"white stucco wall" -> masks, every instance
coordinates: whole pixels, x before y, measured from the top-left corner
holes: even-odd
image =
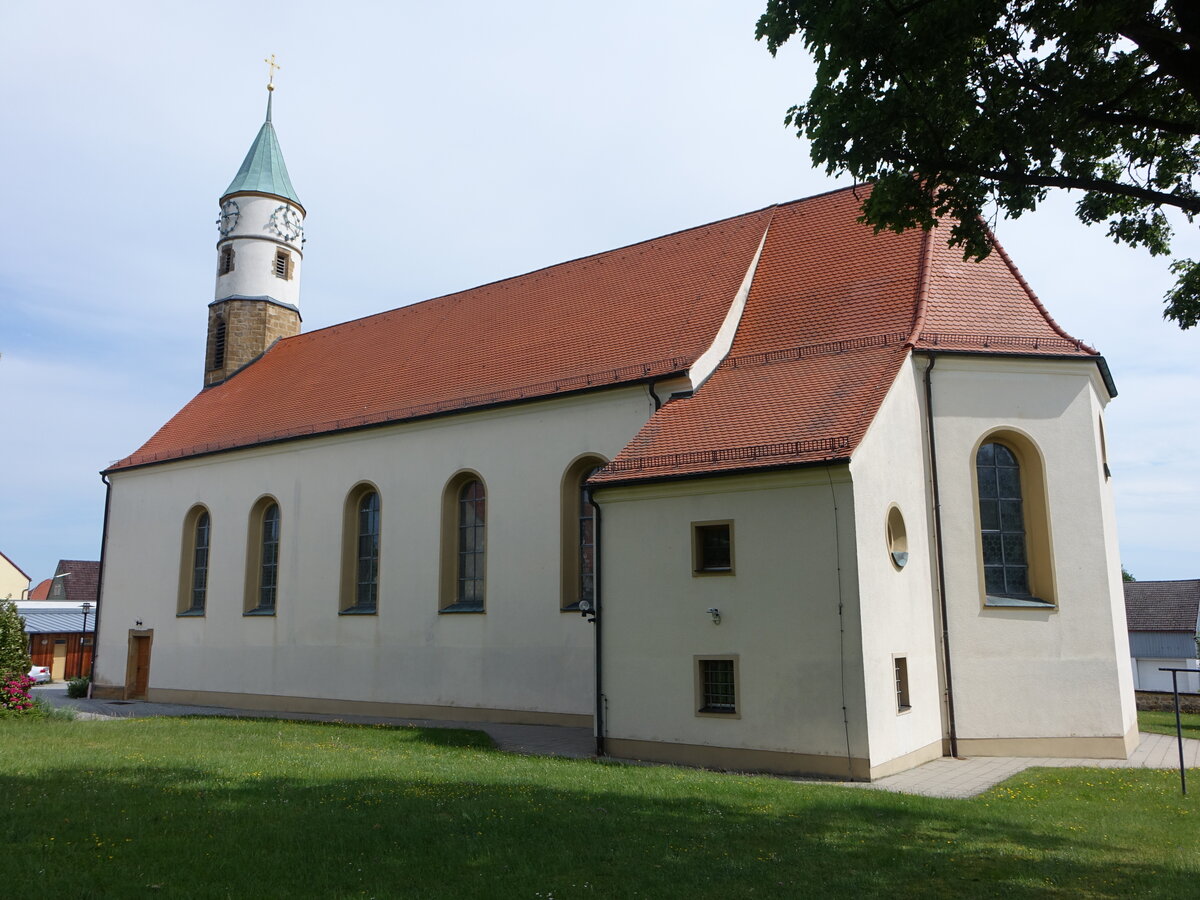
[[[869,726],[871,763],[874,767],[939,742],[943,735],[938,633],[934,610],[936,601],[930,534],[931,515],[926,472],[926,443],[923,425],[919,366],[911,360],[902,368],[864,438],[854,453],[850,469],[853,480],[863,647],[866,710]],[[891,561],[887,538],[887,517],[892,505],[900,509],[905,525],[909,558],[900,570]],[[893,657],[906,657],[911,709],[898,713]]]
[[[292,209],[303,219],[303,213],[294,205],[275,198],[243,194],[232,197],[241,211],[234,229],[220,240],[214,266],[217,272],[214,299],[223,299],[232,295],[269,296],[278,301],[295,306],[299,306],[303,247],[300,238],[285,242],[271,226],[272,215],[282,206]],[[292,278],[280,279],[274,275],[276,252],[281,249],[286,250],[292,258]],[[224,275],[219,274],[219,248],[230,242],[235,250],[234,270]]]
[[[602,594],[604,689],[608,738],[821,755],[837,759],[867,756],[854,551],[854,502],[845,466],[608,488],[598,494],[603,520]],[[739,718],[696,715],[695,655],[738,656]],[[692,575],[691,522],[733,520],[734,575]],[[850,714],[849,736],[842,720],[843,691]],[[839,592],[844,601],[844,639],[839,630]],[[707,609],[719,608],[722,622],[715,626]],[[834,499],[839,510],[835,529]]]
[[[947,599],[957,725],[959,738],[1121,737],[1129,732],[1135,721],[1116,530],[1109,484],[1103,473],[1097,421],[1107,397],[1095,364],[1088,361],[1011,359],[939,355],[933,374],[933,403],[942,503]],[[986,434],[999,426],[1027,435],[1043,459],[1054,575],[1055,609],[984,608],[973,453]]]
[[[613,457],[654,410],[645,388],[637,386],[199,458],[113,474],[97,676],[100,684],[124,684],[128,633],[138,619],[154,633],[150,689],[234,692],[590,715],[593,708],[593,629],[577,614],[560,613],[560,483],[567,466],[584,452]],[[488,506],[486,614],[438,614],[439,543],[442,494],[447,481],[462,468],[478,471],[486,483]],[[346,493],[365,479],[377,485],[383,502],[378,615],[338,616],[342,518]],[[281,556],[277,616],[243,617],[245,559],[250,509],[264,493],[276,497],[281,509]],[[208,506],[212,529],[206,616],[176,617],[182,521],[197,502]]]

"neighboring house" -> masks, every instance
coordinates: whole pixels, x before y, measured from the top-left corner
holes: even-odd
[[[58,681],[89,674],[94,650],[95,604],[90,604],[85,611],[82,604],[62,604],[52,601],[25,601],[18,604],[18,611],[25,619],[25,630],[29,637],[29,647],[32,665],[50,667],[52,679]]]
[[[1200,631],[1200,579],[1169,581],[1137,581],[1124,583],[1124,591],[1134,683],[1139,691],[1172,691],[1172,675],[1159,668],[1186,668],[1199,670],[1197,636]],[[1181,691],[1200,692],[1200,673],[1193,675],[1178,675],[1178,684]]]
[[[31,592],[29,599],[18,603],[18,610],[25,618],[33,665],[49,666],[54,681],[89,674],[91,669],[98,595],[99,562],[88,560],[60,560],[53,577],[42,582]]]
[[[99,593],[99,561],[87,560],[69,560],[59,560],[54,576],[50,580],[50,585],[46,598],[50,601],[62,601],[72,605],[86,602],[97,604]]]
[[[1103,358],[1058,327],[1001,249],[980,263],[965,262],[940,233],[877,234],[856,222],[864,187],[789,202],[318,331],[299,333],[303,209],[285,169],[269,116],[220,204],[216,292],[209,311],[203,390],[135,452],[111,466],[95,695],[257,708],[596,726],[604,750],[617,756],[870,779],[949,753],[1124,758],[1138,740],[1112,500],[1103,446],[1103,412],[1116,391]]]
[[[25,597],[30,585],[30,577],[4,554],[0,551],[0,600],[10,599],[19,600]]]

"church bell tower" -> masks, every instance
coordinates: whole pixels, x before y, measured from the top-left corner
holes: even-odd
[[[301,319],[298,306],[303,255],[305,213],[290,180],[272,122],[273,74],[276,67],[273,56],[267,62],[271,67],[265,120],[231,184],[220,198],[215,296],[209,307],[204,383],[206,387],[221,382],[263,354],[277,339],[299,334]]]

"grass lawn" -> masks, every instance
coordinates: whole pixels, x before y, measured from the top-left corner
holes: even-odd
[[[1149,732],[1167,734],[1173,737],[1177,735],[1175,715],[1173,711],[1138,711],[1139,730]],[[1200,714],[1181,713],[1182,736],[1186,738],[1200,739]]]
[[[481,733],[258,720],[152,718],[115,721],[0,720],[0,893],[10,899],[62,897],[267,897],[626,898],[910,896],[953,898],[1047,896],[1071,897],[1196,896],[1200,883],[1200,798],[1182,798],[1172,771],[1033,769],[972,800],[942,800],[666,767],[633,767],[512,755],[492,750]]]

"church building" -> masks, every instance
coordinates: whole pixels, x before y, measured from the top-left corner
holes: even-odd
[[[948,754],[1124,758],[1138,741],[1103,412],[1117,391],[1103,357],[1058,326],[999,245],[982,263],[965,262],[940,231],[875,234],[855,221],[865,187],[791,201],[316,331],[302,331],[299,305],[306,212],[284,166],[268,103],[266,119],[221,204],[202,390],[142,446],[110,467],[94,694],[255,709],[594,726],[599,751],[615,757],[869,780]]]

